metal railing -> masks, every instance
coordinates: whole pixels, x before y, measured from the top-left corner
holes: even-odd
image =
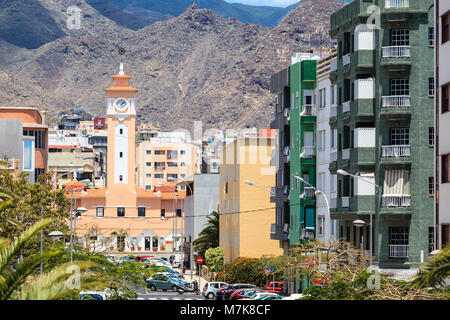
[[[302,151],[300,155],[301,158],[312,158],[315,154],[315,147],[313,146],[304,146],[303,148],[302,146]]]
[[[385,0],[385,8],[408,8],[409,6],[409,0]]]
[[[387,208],[393,208],[391,207],[398,208],[404,208],[411,207],[411,196],[409,195],[383,195],[382,198],[382,207]]]
[[[396,96],[382,96],[382,106],[383,108],[396,107],[400,107],[407,108],[411,106],[411,97],[408,95],[400,95]]]
[[[385,47],[382,47],[382,57],[385,58],[410,58],[411,56],[411,47],[409,46],[389,46]]]
[[[314,199],[315,197],[315,189],[311,187],[304,187],[304,190],[301,196],[302,199]]]
[[[303,105],[302,107],[302,111],[300,115],[303,116],[315,116],[316,114],[315,110],[315,106],[313,105]]]
[[[410,157],[411,155],[411,150],[410,145],[392,145],[388,146],[382,146],[382,158],[393,158]]]
[[[350,110],[350,101],[345,101],[347,102],[343,102],[342,107],[343,107],[342,111],[343,113],[351,111]]]
[[[409,255],[409,245],[389,245],[389,257],[392,258],[407,258]]]

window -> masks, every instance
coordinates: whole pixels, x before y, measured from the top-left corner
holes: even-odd
[[[24,140],[23,143],[23,170],[29,171],[34,169],[34,156],[35,155],[33,145],[33,141],[31,140]]]
[[[117,207],[117,216],[120,217],[124,217],[125,215],[125,208],[123,207]]]
[[[183,178],[181,179],[185,178],[186,174],[180,174],[180,178]]]
[[[184,150],[180,150],[180,155],[185,155],[186,153],[186,151]]]
[[[442,38],[442,44],[450,40],[450,13],[448,13],[441,17]]]
[[[154,174],[154,178],[159,179],[160,179],[164,178],[164,174]]]
[[[119,157],[122,158],[123,158],[123,152],[119,152]]]
[[[333,128],[335,129],[331,129],[330,134],[331,135],[330,139],[331,147],[332,149],[336,149],[337,145],[336,146],[337,138],[336,140],[337,134],[336,136],[337,130],[337,129]]]
[[[393,96],[409,96],[409,79],[391,79],[390,82],[390,95]]]
[[[408,245],[409,243],[409,227],[389,227],[389,244],[392,245]]]
[[[146,176],[147,178],[151,178],[152,176],[152,174],[151,173],[147,173]]]
[[[42,131],[28,130],[24,130],[23,133],[24,136],[34,136],[35,138],[35,146],[33,146],[37,149],[43,149],[44,147],[44,132]]]
[[[433,252],[435,247],[434,244],[435,241],[434,240],[435,237],[434,232],[434,227],[429,227],[428,234],[428,242],[429,244],[428,249],[428,253],[429,253]]]
[[[146,185],[145,188],[145,190],[151,190],[151,185]]]
[[[331,85],[331,103],[332,105],[335,104],[335,85]]]
[[[168,167],[177,167],[178,166],[177,162],[167,162]]]
[[[123,179],[123,175],[120,175],[119,177],[119,181],[121,181],[122,183]]]
[[[410,45],[409,40],[409,30],[407,29],[395,29],[391,30],[391,46],[408,46]]]
[[[183,167],[186,165],[185,162],[180,162],[180,166]]]
[[[149,155],[151,154],[151,150],[146,150],[146,154]]]
[[[450,88],[450,84],[447,84],[441,87],[443,88],[441,89],[442,93],[442,98],[441,102],[442,104],[441,109],[441,113],[444,113],[449,111],[450,110],[449,105],[449,99],[450,93],[449,95]]]
[[[428,95],[430,96],[434,96],[435,94],[435,82],[434,77],[430,77],[428,80]]]
[[[391,127],[390,132],[391,145],[409,145],[409,128],[392,128]]]
[[[165,216],[165,209],[161,209],[160,214],[161,214],[161,218],[164,218]]]
[[[433,196],[434,194],[434,177],[429,177],[428,180],[429,196]]]
[[[97,207],[96,210],[96,216],[99,217],[103,217],[104,215],[104,207]]]
[[[167,178],[178,179],[178,175],[176,174],[167,174]]]
[[[441,158],[441,164],[442,172],[441,170],[442,179],[442,183],[446,183],[450,182],[449,177],[450,179],[450,154],[446,154],[448,155],[443,155]]]
[[[122,136],[123,133],[123,129],[120,129],[119,132]]]
[[[430,46],[434,46],[435,42],[435,36],[434,27],[429,27],[428,36],[429,44]]]
[[[165,155],[165,150],[155,150],[155,155]]]
[[[141,217],[145,217],[145,207],[138,207],[138,216]]]
[[[176,216],[178,217],[182,217],[182,209],[176,209]]]
[[[318,143],[318,147],[320,151],[321,151],[325,150],[326,146],[326,131],[324,130],[320,131],[319,130]]]
[[[434,146],[434,127],[429,127],[428,140],[430,142],[428,142],[430,146]]]

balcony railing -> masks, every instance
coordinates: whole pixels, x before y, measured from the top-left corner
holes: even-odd
[[[350,101],[346,101],[348,102],[343,102],[342,107],[343,107],[343,111],[342,111],[343,113],[351,111],[350,110]]]
[[[330,152],[330,160],[331,162],[336,161],[337,161],[337,151],[332,152],[334,151]]]
[[[342,206],[343,208],[347,208],[349,207],[350,201],[349,202],[350,198],[348,197],[342,197]]]
[[[333,209],[337,208],[337,199],[335,198],[331,198],[330,201],[330,208],[334,208]]]
[[[335,60],[331,62],[330,65],[330,72],[336,71],[337,69],[337,61]]]
[[[397,96],[382,96],[382,107],[385,108],[396,107],[409,108],[411,104],[411,99],[409,95],[399,95]]]
[[[387,208],[407,208],[411,206],[411,196],[409,195],[383,195],[382,198],[382,207]]]
[[[383,47],[382,50],[383,58],[410,58],[411,56],[411,47],[409,46],[386,46],[388,47]]]
[[[314,157],[315,153],[315,147],[313,146],[304,146],[303,148],[302,146],[302,151],[300,155],[301,158],[310,158]]]
[[[342,158],[343,160],[347,160],[350,159],[350,149],[345,149],[343,150],[342,151]]]
[[[331,105],[330,112],[330,117],[331,117],[337,116],[337,105],[333,104],[335,105]]]
[[[165,170],[166,167],[164,166],[155,166],[154,169],[156,171],[161,171]]]
[[[389,257],[392,258],[407,258],[409,254],[409,246],[407,245],[389,245]]]
[[[301,196],[302,199],[314,199],[315,197],[315,192],[314,188],[310,187],[304,187],[304,190]]]
[[[346,54],[348,55],[344,55],[342,58],[342,62],[343,66],[345,66],[349,64],[350,64],[350,54]]]
[[[409,0],[385,0],[385,8],[389,9],[390,8],[408,8],[409,6]]]
[[[382,158],[393,158],[410,157],[411,155],[410,148],[411,150],[410,145],[392,145],[388,146],[382,146]]]
[[[315,110],[315,106],[313,105],[303,105],[302,107],[302,111],[300,115],[303,116],[315,116],[316,114]]]

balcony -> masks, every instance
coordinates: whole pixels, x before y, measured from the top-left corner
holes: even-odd
[[[346,149],[342,150],[342,160],[349,160],[350,158],[350,149]]]
[[[342,199],[342,208],[349,208],[350,204],[350,197],[344,197],[340,198]]]
[[[301,111],[300,116],[305,117],[312,116],[316,116],[316,112],[315,107],[314,105],[303,105],[302,108],[302,113]]]
[[[271,227],[270,232],[271,230],[270,238],[273,240],[288,240],[289,229],[289,225],[287,224],[271,224]]]
[[[409,95],[401,95],[397,96],[382,96],[382,107],[385,108],[409,108],[411,105],[411,99]]]
[[[392,145],[388,146],[382,146],[382,158],[401,158],[410,157],[411,155],[411,150],[410,145]]]
[[[336,209],[337,207],[337,199],[335,198],[331,198],[330,201],[330,209]]]
[[[290,150],[289,146],[285,146],[283,152],[284,159],[284,163],[289,163],[290,159]]]
[[[337,60],[335,60],[331,62],[330,65],[330,72],[337,71]]]
[[[389,258],[408,258],[409,254],[409,246],[407,245],[389,245]]]
[[[397,8],[409,8],[409,0],[385,0],[385,7],[386,9]]]
[[[330,117],[334,117],[337,116],[337,106],[336,104],[332,104],[330,110]]]
[[[348,102],[343,102],[342,107],[342,111],[343,113],[351,111],[350,110],[350,101],[346,101]]]
[[[407,208],[411,207],[411,196],[409,195],[383,195],[382,198],[382,207],[385,208]]]
[[[330,154],[330,162],[337,161],[337,151],[331,151]]]
[[[315,192],[314,188],[310,187],[304,187],[304,190],[300,197],[302,199],[306,200],[311,199],[315,199]]]
[[[411,108],[410,110],[411,103],[411,99],[409,95],[401,95],[397,96],[382,96],[382,101],[381,116],[390,120],[394,121],[401,120],[410,120],[411,116]]]
[[[349,53],[345,55],[342,58],[342,63],[343,67],[344,67],[350,64],[350,58],[351,54]]]
[[[155,166],[154,169],[156,171],[164,171],[166,167],[164,166]]]
[[[389,46],[385,47],[382,47],[382,57],[385,58],[410,58],[411,56],[411,47],[409,46]]]
[[[309,159],[314,157],[315,153],[315,146],[304,146],[303,148],[302,146],[302,151],[300,155],[301,158],[307,158]]]

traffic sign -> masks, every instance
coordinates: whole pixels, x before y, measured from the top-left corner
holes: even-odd
[[[198,265],[199,264],[202,264],[204,260],[203,261],[203,257],[197,257],[196,261]]]

